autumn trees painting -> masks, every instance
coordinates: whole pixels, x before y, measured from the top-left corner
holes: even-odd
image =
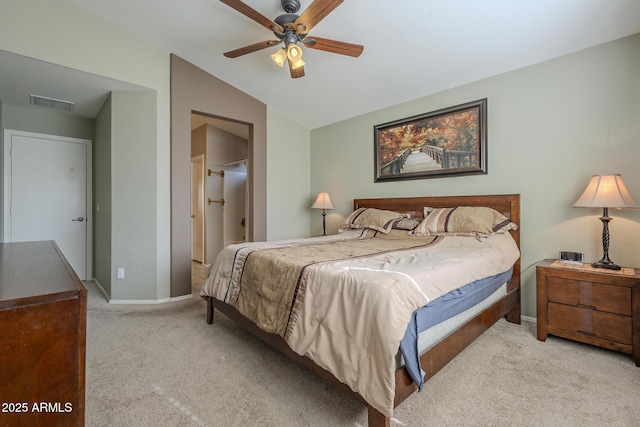
[[[486,99],[476,101],[393,122],[375,126],[376,182],[394,179],[412,179],[453,174],[486,173]]]

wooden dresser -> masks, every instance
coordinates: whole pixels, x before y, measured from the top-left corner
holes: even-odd
[[[626,353],[632,355],[635,365],[640,367],[640,270],[632,268],[628,269],[628,273],[606,271],[569,265],[559,265],[553,260],[544,260],[536,266],[537,295],[537,340],[545,341],[549,334]]]
[[[53,241],[0,244],[0,426],[84,426],[86,314],[86,289]]]

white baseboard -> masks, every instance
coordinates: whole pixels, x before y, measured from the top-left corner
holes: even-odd
[[[157,300],[119,300],[111,299],[108,294],[95,278],[90,280],[94,282],[99,290],[105,297],[109,303],[114,305],[119,304],[123,305],[130,304],[128,305],[139,304],[147,305],[152,304],[160,304],[168,302],[175,302],[185,300],[192,298],[192,294],[169,298],[165,298]]]
[[[185,300],[192,298],[192,294],[185,295],[176,297],[166,298],[155,300],[109,300],[109,304],[151,304],[160,304],[170,302],[175,302]]]
[[[159,304],[163,303],[170,302],[170,298],[163,298],[165,299],[151,300],[109,300],[109,304],[113,304],[114,305],[118,304],[125,305],[129,304],[130,305],[138,304],[143,305],[155,304]]]
[[[522,316],[521,314],[521,320],[524,321],[533,323],[537,323],[537,319],[532,317],[526,316]]]
[[[109,302],[110,298],[108,294],[98,281],[97,279],[93,278],[92,280],[100,291],[105,297]]]
[[[185,300],[192,298],[193,296],[192,294],[189,294],[185,295],[176,297],[172,297],[169,299],[171,303],[172,302],[173,302]]]

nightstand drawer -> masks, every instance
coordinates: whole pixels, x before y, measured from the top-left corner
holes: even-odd
[[[592,308],[599,311],[623,315],[626,316],[631,316],[631,287],[620,286],[549,276],[548,279],[548,301],[551,301],[576,306],[581,306],[587,308]]]
[[[633,344],[632,325],[632,317],[614,314],[583,308],[549,302],[548,305],[548,327],[577,333],[622,344],[629,345]]]

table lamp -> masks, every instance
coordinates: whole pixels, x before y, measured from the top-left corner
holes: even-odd
[[[326,236],[326,214],[325,209],[334,209],[328,193],[324,192],[320,192],[317,197],[314,203],[311,207],[313,209],[322,209],[323,223],[323,236]]]
[[[603,215],[600,219],[603,224],[603,230],[602,235],[604,255],[602,259],[596,263],[590,264],[595,268],[601,268],[615,270],[620,270],[621,267],[612,262],[609,258],[608,252],[609,246],[609,235],[608,224],[612,219],[608,214],[608,208],[625,209],[634,209],[639,207],[631,196],[619,174],[612,175],[594,175],[591,179],[587,187],[581,196],[573,205],[573,207],[603,208]]]

